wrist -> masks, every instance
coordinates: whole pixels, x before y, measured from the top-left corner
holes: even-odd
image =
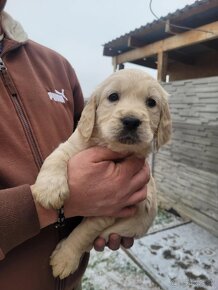
[[[64,214],[65,218],[70,218],[78,216],[80,216],[80,212],[78,210],[74,209],[74,208],[71,203],[65,202],[64,207]]]

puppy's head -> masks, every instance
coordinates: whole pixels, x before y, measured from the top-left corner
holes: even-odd
[[[78,129],[85,139],[87,141],[91,139],[95,140],[97,144],[104,145],[116,151],[126,151],[135,153],[146,152],[151,148],[152,141],[154,141],[157,149],[169,140],[171,132],[171,122],[166,91],[160,86],[156,80],[143,71],[134,69],[126,69],[115,72],[97,87],[86,106],[82,114]]]

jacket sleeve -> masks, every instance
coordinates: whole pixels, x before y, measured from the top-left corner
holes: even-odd
[[[32,237],[36,235],[40,232],[40,227],[37,213],[34,202],[29,185],[22,185],[17,187],[3,190],[0,190],[0,260],[4,259],[5,255],[12,249]]]

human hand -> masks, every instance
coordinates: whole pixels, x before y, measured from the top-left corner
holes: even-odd
[[[122,246],[127,249],[131,248],[134,242],[134,238],[128,237],[121,237],[120,235],[116,234],[112,234],[109,236],[109,240],[107,244],[103,238],[100,237],[95,240],[94,244],[94,248],[95,250],[100,252],[104,250],[105,246],[108,246],[108,248],[114,251],[117,250]]]
[[[135,205],[145,199],[147,194],[146,187],[149,177],[149,167],[144,165],[144,159],[140,159],[132,156],[125,156],[122,154],[114,152],[106,148],[98,147],[93,147],[79,153],[71,158],[68,163],[68,183],[70,192],[70,196],[65,202],[65,217],[78,216],[103,216],[126,217],[134,215],[136,210]]]

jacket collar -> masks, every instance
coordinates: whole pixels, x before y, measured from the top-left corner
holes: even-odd
[[[6,37],[19,43],[23,43],[27,41],[28,39],[28,37],[26,33],[20,23],[13,19],[9,14],[4,11],[1,12],[2,16],[2,27]]]

